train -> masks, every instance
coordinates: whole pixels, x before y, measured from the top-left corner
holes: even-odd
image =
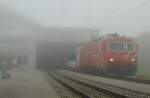
[[[101,73],[106,74],[110,74],[110,73],[114,74],[125,75],[134,75],[137,69],[138,61],[138,45],[136,41],[132,38],[125,36],[121,36],[118,34],[108,34],[106,35],[101,37],[95,40],[82,45],[75,50],[71,57],[73,59],[68,60],[68,62],[67,64],[71,70],[82,72]]]

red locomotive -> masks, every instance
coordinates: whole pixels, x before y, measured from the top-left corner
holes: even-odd
[[[107,35],[102,37],[97,40],[90,42],[78,48],[76,54],[76,63],[74,67],[75,70],[77,71],[92,72],[115,73],[130,75],[133,75],[135,72],[137,68],[137,56],[138,46],[135,40],[131,38],[123,36],[119,36],[118,34],[109,34]]]

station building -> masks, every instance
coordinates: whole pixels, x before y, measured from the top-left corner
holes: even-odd
[[[1,21],[0,26],[0,64],[3,64],[3,62],[8,62],[7,60],[11,58],[13,62],[14,61],[17,61],[18,67],[28,69],[28,68],[32,69],[39,68],[54,68],[58,67],[59,68],[65,66],[65,59],[68,52],[80,45],[91,40],[92,38],[92,33],[97,32],[98,32],[98,30],[90,28],[81,28],[61,27],[53,27],[47,28],[40,25],[24,17],[8,8],[0,7],[0,16],[1,14],[0,21]]]
[[[19,65],[19,67],[24,68],[60,68],[64,67],[65,63],[66,56],[67,56],[69,52],[78,47],[78,46],[91,40],[91,33],[93,29],[77,28],[53,28],[47,28],[49,29],[44,29],[42,32],[40,29],[40,32],[32,32],[27,35],[18,36],[6,38],[2,38],[5,40],[1,41],[0,42],[0,56],[1,58],[1,54],[5,55],[9,58],[13,56],[12,60],[16,58]]]
[[[91,40],[92,40],[92,34],[95,32],[99,32],[98,30],[90,28],[44,28],[43,31],[37,33],[36,40],[36,60],[37,68],[45,68],[43,69],[52,68],[50,69],[57,68],[61,68],[65,67],[66,61],[65,61],[69,53],[82,44],[83,44]]]

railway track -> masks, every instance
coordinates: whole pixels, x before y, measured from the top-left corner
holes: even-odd
[[[93,85],[88,85],[85,83],[78,81],[74,80],[63,75],[59,73],[50,73],[48,72],[50,76],[61,84],[68,89],[70,89],[68,90],[74,93],[74,95],[75,95],[79,97],[80,98],[126,98],[123,96],[119,95],[115,94],[115,95],[110,92],[107,92],[101,89],[99,89],[99,90],[92,86]],[[73,96],[72,95],[66,96],[65,96],[63,95],[64,98],[78,98]],[[59,95],[62,96],[62,95],[63,94]]]
[[[71,98],[75,96],[75,95],[80,98],[150,98],[150,95],[148,94],[136,91],[123,88],[111,85],[105,83],[95,82],[97,81],[92,81],[88,79],[83,78],[68,74],[58,71],[56,72],[47,72],[49,76],[53,78],[56,82],[60,84],[67,89],[72,93],[74,94],[72,96],[72,94],[68,96],[65,96],[65,98],[67,97]]]
[[[65,84],[61,82],[56,78],[55,77],[53,73],[54,72],[45,72],[47,73],[44,72],[46,78],[50,84],[56,91],[57,93],[60,97],[61,98],[82,98],[80,96],[73,91],[72,92],[71,88],[69,88],[65,85],[63,85]]]

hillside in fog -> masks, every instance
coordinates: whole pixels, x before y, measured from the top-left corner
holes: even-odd
[[[150,33],[148,32],[146,33],[142,33],[138,36],[139,50],[139,62],[138,67],[139,65],[138,70],[138,72],[137,73],[141,75],[149,75],[150,77],[150,70],[149,72],[150,66],[150,51],[149,53],[150,47]]]

